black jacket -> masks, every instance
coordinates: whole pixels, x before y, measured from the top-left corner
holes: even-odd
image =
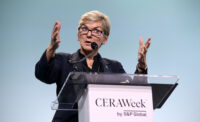
[[[58,94],[61,88],[69,73],[73,71],[82,72],[83,72],[83,70],[82,63],[78,63],[74,64],[70,63],[71,60],[76,61],[80,61],[79,50],[77,52],[73,54],[61,53],[57,53],[54,58],[51,59],[49,63],[47,62],[46,55],[46,51],[45,51],[40,59],[37,63],[35,67],[35,76],[40,80],[45,83],[49,84],[56,83],[57,85],[57,94]],[[100,62],[102,65],[104,74],[105,73],[125,73],[125,72],[121,64],[117,61],[112,60],[104,58],[100,58]]]
[[[45,51],[40,59],[37,63],[35,67],[35,75],[38,79],[47,84],[56,83],[57,87],[57,94],[58,94],[69,73],[73,71],[83,72],[83,64],[81,63],[73,64],[69,62],[71,61],[79,61],[80,59],[79,53],[77,50],[77,52],[73,54],[61,53],[57,53],[54,58],[53,58],[48,62],[47,63],[46,55],[46,51]],[[100,62],[104,73],[125,73],[125,72],[120,62],[104,58],[100,58]],[[56,111],[56,113],[54,117],[53,122],[78,122],[78,114],[77,112],[65,111]]]

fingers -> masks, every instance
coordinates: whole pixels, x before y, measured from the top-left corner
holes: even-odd
[[[51,37],[52,41],[57,42],[59,40],[60,40],[59,34],[60,36],[61,23],[57,21],[56,21],[53,28],[52,35]]]
[[[151,42],[151,38],[147,38],[149,39],[144,43],[146,44],[143,44],[143,40],[142,36],[139,40],[139,47],[138,56],[138,60],[139,64],[144,64],[145,66],[146,62],[146,54]]]
[[[54,39],[56,43],[61,41],[60,38],[60,34],[58,30],[57,32],[55,32],[53,36],[53,41]]]
[[[53,28],[52,33],[52,34],[58,31],[59,32],[61,27],[61,23],[57,21],[56,21]]]
[[[149,37],[145,44],[143,44],[143,38],[141,37],[139,41],[139,51],[142,53],[146,53],[149,47],[151,42],[151,38]]]
[[[58,38],[59,32],[57,31],[53,33],[52,32],[51,40],[54,42],[56,42],[57,38]]]
[[[60,31],[61,25],[61,23],[57,21],[56,21],[54,25],[54,27],[52,32],[59,31]]]
[[[143,39],[144,38],[140,37],[139,42],[139,48],[138,55],[141,55],[143,52],[143,46],[144,48],[143,43]]]
[[[60,38],[60,34],[61,24],[60,22],[56,21],[53,28],[51,36],[51,42],[49,46],[51,50],[55,50],[59,47],[59,43],[61,42]]]
[[[59,32],[60,31],[61,25],[61,23],[57,21],[56,20],[55,26],[56,24],[56,28]]]
[[[150,45],[151,41],[151,38],[149,37],[145,44],[145,47],[148,49]]]
[[[139,42],[139,48],[142,48],[143,46],[143,39],[144,38],[140,37]]]

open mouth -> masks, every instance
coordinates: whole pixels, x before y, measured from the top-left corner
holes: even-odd
[[[93,42],[87,41],[85,41],[85,43],[90,44]]]

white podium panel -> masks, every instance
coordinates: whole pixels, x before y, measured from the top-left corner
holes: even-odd
[[[79,121],[80,122],[153,122],[153,110],[152,95],[152,91],[151,86],[136,86],[114,85],[95,85],[89,84],[85,92],[80,99],[78,103]]]

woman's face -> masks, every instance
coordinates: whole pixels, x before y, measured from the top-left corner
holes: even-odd
[[[88,22],[80,27],[77,35],[77,38],[80,43],[81,49],[81,51],[83,51],[87,53],[89,53],[93,51],[93,49],[91,47],[91,43],[94,42],[100,47],[101,45],[106,43],[107,39],[107,36],[103,34],[103,29],[102,22],[100,21],[96,21],[98,22]]]

